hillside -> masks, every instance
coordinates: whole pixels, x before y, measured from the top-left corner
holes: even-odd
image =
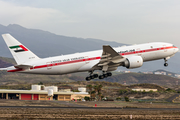
[[[15,64],[15,63],[14,59],[10,58],[8,58],[0,57],[0,68],[3,68],[11,66]]]
[[[180,79],[175,78],[163,75],[146,74],[136,73],[123,73],[125,74],[121,74],[115,75],[111,77],[104,79],[104,81],[113,82],[117,82],[123,84],[126,82],[126,84],[132,84],[147,83],[162,85],[175,85],[177,80],[179,83],[180,81]]]
[[[46,83],[47,82],[64,82],[81,81],[85,81],[85,77],[89,74],[87,72],[79,73],[64,75],[37,75],[29,74],[13,73],[9,73],[5,71],[0,71],[0,85],[6,84],[9,83],[17,84],[18,83],[37,83],[41,81]],[[146,74],[136,73],[124,73],[124,74],[116,72],[113,72],[113,76],[107,78],[102,80],[96,79],[93,81],[99,81],[116,82],[122,84],[124,84],[126,81],[126,84],[131,84],[148,83],[162,85],[175,85],[177,80],[180,84],[180,79],[178,79],[171,77],[163,75]],[[10,66],[16,63],[15,62],[12,58],[6,58],[0,57],[0,66],[1,68]]]
[[[45,57],[56,56],[64,54],[70,54],[74,53],[81,52],[96,50],[102,49],[102,45],[110,45],[115,47],[125,45],[120,43],[115,42],[103,41],[104,40],[92,39],[90,38],[86,39],[74,37],[70,37],[61,35],[57,35],[46,31],[34,29],[29,29],[16,24],[11,24],[7,26],[0,25],[0,34],[2,34],[9,33],[27,47],[32,51],[38,56],[43,58]],[[0,37],[0,56],[7,57],[12,57],[2,37]]]

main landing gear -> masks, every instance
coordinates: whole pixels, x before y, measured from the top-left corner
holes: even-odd
[[[165,63],[164,64],[165,67],[169,66],[168,65],[167,60],[168,59],[164,58]]]
[[[91,71],[89,76],[87,78],[86,76],[86,81],[90,81],[92,79],[98,78],[98,74],[93,74],[93,71]]]
[[[104,71],[103,74],[99,76],[99,79],[103,79],[108,77],[113,75],[112,74],[111,72],[105,73]]]
[[[111,74],[113,73],[109,72],[105,73],[107,72],[103,72],[103,74],[98,76],[98,74],[93,74],[93,71],[91,71],[89,76],[87,78],[86,76],[86,81],[90,81],[92,79],[98,78],[99,76],[99,79],[103,79],[108,77],[113,75]]]

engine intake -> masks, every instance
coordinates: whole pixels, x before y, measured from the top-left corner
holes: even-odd
[[[133,56],[125,59],[127,60],[124,62],[124,67],[125,67],[129,69],[137,68],[142,66],[143,64],[143,60],[141,56]]]

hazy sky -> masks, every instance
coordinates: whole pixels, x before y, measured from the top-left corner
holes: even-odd
[[[169,42],[174,44],[180,48],[180,0],[0,0],[0,24],[5,25],[14,24],[18,24],[22,26],[27,28],[40,29],[61,35],[76,37],[89,38],[94,38],[101,39],[109,41],[116,41],[122,43],[126,43],[131,44],[148,42],[157,41]]]

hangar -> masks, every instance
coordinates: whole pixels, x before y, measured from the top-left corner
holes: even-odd
[[[69,89],[59,90],[58,92],[57,86],[47,86],[47,87],[40,85],[32,85],[31,88],[31,90],[14,90],[0,89],[0,99],[10,99],[27,100],[53,100],[66,101],[70,101],[76,99],[81,99],[85,97],[85,96],[90,97],[90,96],[87,91],[86,93],[86,88],[79,88],[77,89],[81,92],[73,92]],[[42,89],[43,87],[43,91]]]

